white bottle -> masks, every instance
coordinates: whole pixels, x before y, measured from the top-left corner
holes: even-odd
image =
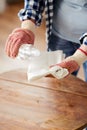
[[[25,60],[28,60],[36,56],[39,56],[40,55],[40,51],[37,49],[31,44],[25,44],[21,45],[21,47],[19,48],[19,52],[17,58]]]

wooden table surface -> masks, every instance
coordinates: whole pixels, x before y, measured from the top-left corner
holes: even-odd
[[[4,73],[0,75],[0,130],[83,130],[81,129],[87,126],[87,83],[73,76],[70,76],[64,79],[60,80],[50,77],[44,77],[40,79],[33,82],[31,82],[27,81],[27,79],[26,70],[25,70],[19,69],[21,70],[16,70]]]

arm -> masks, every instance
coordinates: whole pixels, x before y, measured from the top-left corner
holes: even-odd
[[[79,69],[80,65],[84,63],[87,59],[87,36],[86,33],[84,37],[84,34],[80,39],[80,41],[82,44],[78,50],[77,48],[77,50],[73,55],[68,57],[64,60],[62,60],[64,61],[60,63],[53,66],[52,65],[53,69],[51,67],[52,71],[54,68],[55,72],[54,70],[53,75],[57,77],[59,80],[59,78],[63,78],[75,71]],[[61,70],[62,74],[60,77],[60,71],[57,71],[59,66],[60,67],[63,68]],[[68,72],[66,70],[67,68]]]
[[[32,0],[24,0],[24,9],[21,9],[18,14],[19,18],[21,21],[30,20],[34,21],[35,25],[39,26],[41,23],[43,15],[42,17],[42,15],[44,10],[45,4],[44,0],[36,0],[38,1],[34,0],[30,1]]]
[[[66,58],[66,61],[68,58],[68,60],[72,58],[74,61],[75,59],[75,63],[76,61],[79,66],[84,63],[87,59],[87,34],[85,32],[85,34],[81,36],[80,40],[81,44],[80,48],[78,48],[76,52],[70,57]]]
[[[25,0],[24,9],[20,10],[20,12],[18,14],[19,17],[22,22],[21,27],[13,30],[11,34],[8,37],[7,42],[6,40],[5,50],[8,56],[14,58],[18,55],[18,53],[19,49],[22,44],[34,44],[35,34],[34,35],[35,27],[36,26],[37,26],[41,24],[43,9],[44,11],[44,4],[43,0],[40,1],[32,0],[32,3],[31,0]]]

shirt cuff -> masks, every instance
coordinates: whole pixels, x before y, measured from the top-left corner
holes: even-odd
[[[39,26],[40,26],[40,25],[42,21],[42,14],[35,10],[36,11],[29,9],[25,10],[27,9],[21,9],[18,14],[19,19],[22,21],[30,19],[34,20],[36,25]]]

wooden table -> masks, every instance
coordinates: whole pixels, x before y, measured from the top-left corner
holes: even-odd
[[[0,75],[0,130],[82,130],[83,128],[87,126],[87,83],[73,76],[70,76],[65,79],[59,80],[49,77],[44,77],[36,81],[30,83],[27,79],[26,70],[23,70],[19,69],[21,70],[16,70],[4,73]]]

